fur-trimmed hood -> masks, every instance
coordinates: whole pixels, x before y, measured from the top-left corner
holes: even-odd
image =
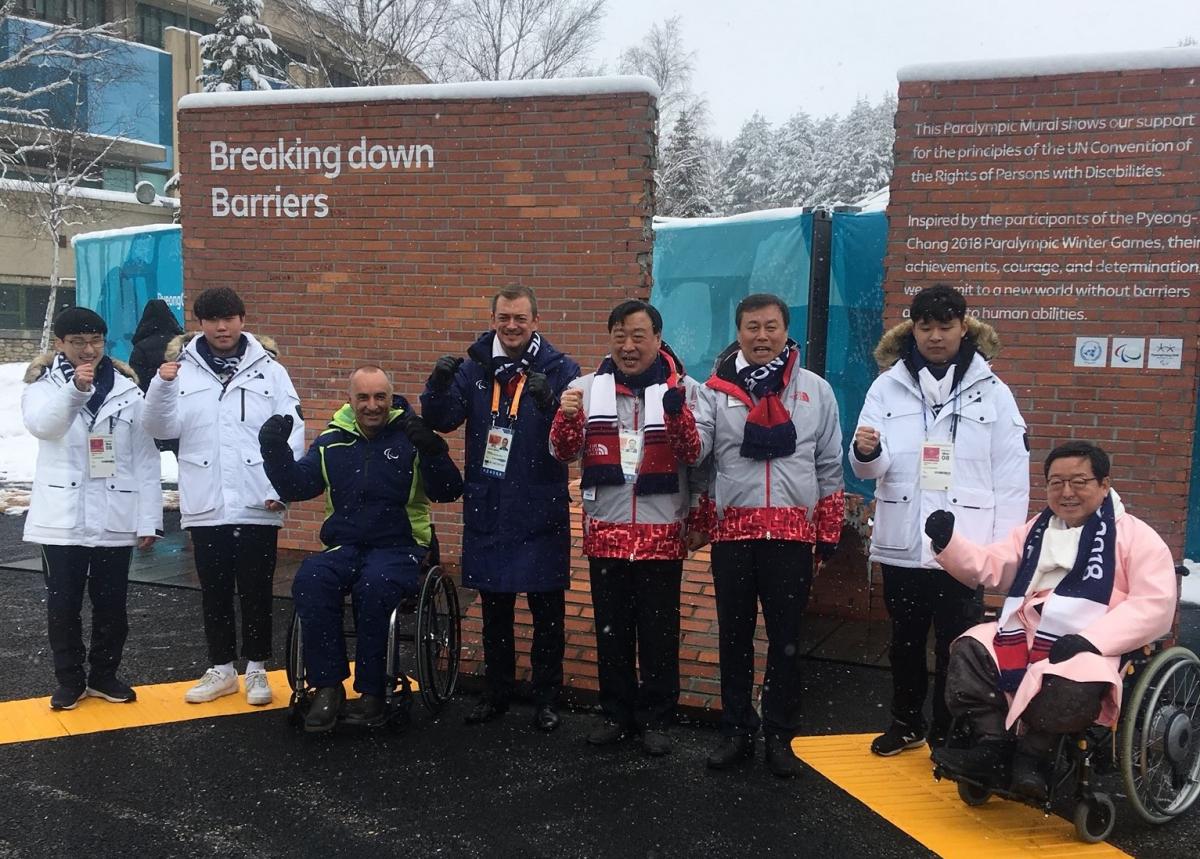
[[[189,343],[198,336],[202,336],[202,332],[192,331],[178,335],[169,342],[164,353],[164,360],[173,362],[177,360]],[[279,357],[279,350],[276,342],[271,336],[255,334],[253,336],[263,348],[275,358]]]
[[[34,358],[28,366],[23,379],[25,383],[30,384],[37,381],[51,371],[57,352],[49,351],[41,354]],[[139,380],[135,371],[126,363],[116,359],[111,359],[115,370],[130,380],[134,385],[138,385]]]
[[[885,332],[874,350],[874,357],[881,372],[890,368],[905,355],[908,341],[913,329],[912,320],[906,320]],[[991,361],[999,353],[1001,345],[998,335],[993,327],[968,314],[966,318],[967,335],[973,342],[977,352],[987,361]]]

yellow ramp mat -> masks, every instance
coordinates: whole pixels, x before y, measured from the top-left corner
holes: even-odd
[[[177,722],[274,710],[286,707],[291,695],[284,670],[267,672],[274,702],[264,706],[248,706],[243,690],[204,704],[187,704],[183,696],[196,680],[136,687],[137,701],[116,705],[99,698],[85,697],[74,710],[50,711],[48,697],[0,702],[0,744],[14,743]],[[345,685],[349,697],[353,697],[352,679],[346,679]]]
[[[802,737],[793,740],[794,752],[815,770],[889,822],[945,859],[986,856],[990,859],[1014,857],[1123,857],[1129,855],[1106,843],[1088,845],[1076,839],[1073,824],[1056,816],[1046,817],[1029,806],[993,798],[981,807],[969,807],[958,798],[956,785],[948,780],[934,781],[928,752],[921,750],[884,758],[868,752],[873,734]]]

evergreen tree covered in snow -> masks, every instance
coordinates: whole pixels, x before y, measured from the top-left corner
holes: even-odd
[[[729,206],[732,214],[770,207],[775,190],[778,154],[777,138],[769,123],[760,113],[756,112],[750,119],[744,123],[738,135],[731,143],[725,165],[724,178]]]
[[[249,81],[253,89],[270,90],[270,84],[261,70],[266,66],[266,56],[279,52],[268,28],[260,22],[263,6],[262,0],[212,0],[213,4],[226,9],[216,22],[216,32],[200,37],[203,70],[198,79],[206,92],[239,91],[243,80]]]
[[[699,135],[690,111],[685,109],[678,113],[668,144],[663,148],[656,177],[658,185],[657,193],[659,214],[678,217],[697,217],[712,214],[715,209],[712,198],[713,186],[706,143]]]
[[[780,130],[778,137],[779,148],[776,192],[773,196],[773,205],[781,207],[804,205],[811,195],[813,188],[816,130],[808,114],[802,111],[789,118]]]

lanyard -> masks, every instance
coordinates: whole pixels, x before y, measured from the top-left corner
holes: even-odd
[[[957,429],[959,418],[959,399],[961,391],[961,385],[956,385],[954,390],[951,421],[951,444],[956,442]],[[933,411],[928,406],[923,391],[918,378],[917,386],[922,402],[922,414],[925,438],[928,439],[928,433],[929,427],[927,413]]]
[[[525,373],[520,373],[518,384],[508,410],[508,413],[510,422],[515,421],[517,414],[520,400],[522,395],[526,380]],[[499,381],[494,379],[491,408],[492,422],[494,426],[499,415],[499,407],[501,388]]]

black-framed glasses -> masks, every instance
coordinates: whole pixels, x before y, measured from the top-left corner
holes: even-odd
[[[1046,488],[1050,491],[1061,492],[1065,485],[1069,484],[1073,490],[1078,491],[1085,489],[1090,482],[1101,480],[1096,477],[1073,477],[1069,479],[1057,478],[1052,478],[1046,481]]]

